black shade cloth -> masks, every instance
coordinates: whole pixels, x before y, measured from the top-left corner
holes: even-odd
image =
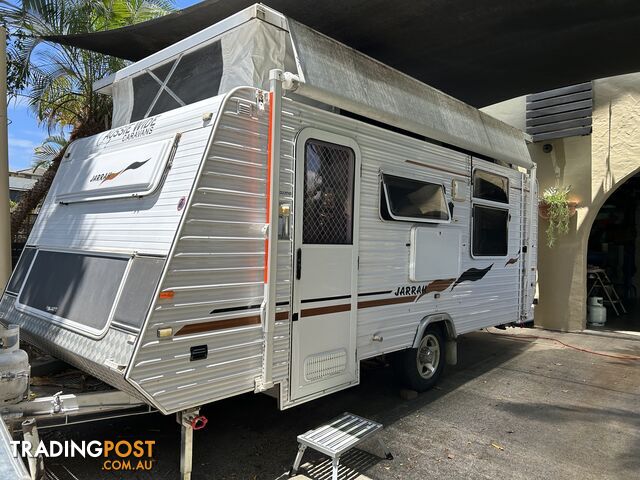
[[[473,105],[482,106],[524,94],[640,70],[640,55],[635,51],[640,40],[640,1],[636,0],[392,0],[266,0],[266,5],[422,81]],[[251,0],[208,0],[188,8],[151,21],[115,30],[90,34],[50,37],[46,39],[137,61],[255,3]]]

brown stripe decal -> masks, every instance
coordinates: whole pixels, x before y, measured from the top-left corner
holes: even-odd
[[[457,279],[452,278],[450,279],[442,279],[436,280],[430,283],[426,286],[421,294],[416,297],[416,302],[425,295],[432,292],[441,292],[445,290]]]
[[[375,300],[365,301],[358,302],[358,309],[365,308],[376,307],[380,306],[405,303],[413,302],[416,298],[416,296],[406,296],[404,297],[396,297],[392,298]]]
[[[196,333],[200,333],[213,331],[261,324],[261,320],[260,315],[255,315],[253,316],[243,317],[231,319],[213,321],[191,324],[184,326],[173,335],[175,336],[182,336]]]
[[[341,305],[336,305],[330,306],[305,309],[301,310],[301,317],[308,317],[329,314],[343,312],[351,310],[351,304],[343,304]]]
[[[277,321],[288,320],[289,318],[289,313],[288,311],[284,311],[282,312],[277,312],[275,316],[275,320]]]

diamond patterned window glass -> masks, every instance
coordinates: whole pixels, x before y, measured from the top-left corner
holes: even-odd
[[[310,244],[353,244],[353,210],[355,154],[351,148],[318,140],[310,139],[305,144],[304,198],[303,207],[303,243]]]

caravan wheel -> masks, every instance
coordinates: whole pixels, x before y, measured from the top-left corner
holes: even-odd
[[[421,392],[428,390],[436,384],[444,369],[445,362],[444,339],[442,332],[439,326],[436,324],[428,326],[417,348],[413,348],[405,350],[399,353],[395,363],[396,373],[404,385],[408,388]]]

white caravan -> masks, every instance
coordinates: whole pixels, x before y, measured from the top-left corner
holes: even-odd
[[[74,142],[68,149],[0,305],[0,314],[8,324],[17,324],[30,343],[109,384],[135,401],[141,401],[164,413],[193,412],[201,405],[248,392],[268,392],[284,409],[358,384],[360,360],[392,352],[405,382],[420,391],[435,383],[446,361],[455,362],[456,336],[488,326],[531,321],[537,238],[535,167],[529,156],[524,134],[426,85],[318,33],[262,5],[256,5],[121,70],[97,88],[114,98],[114,125],[110,131]]]

